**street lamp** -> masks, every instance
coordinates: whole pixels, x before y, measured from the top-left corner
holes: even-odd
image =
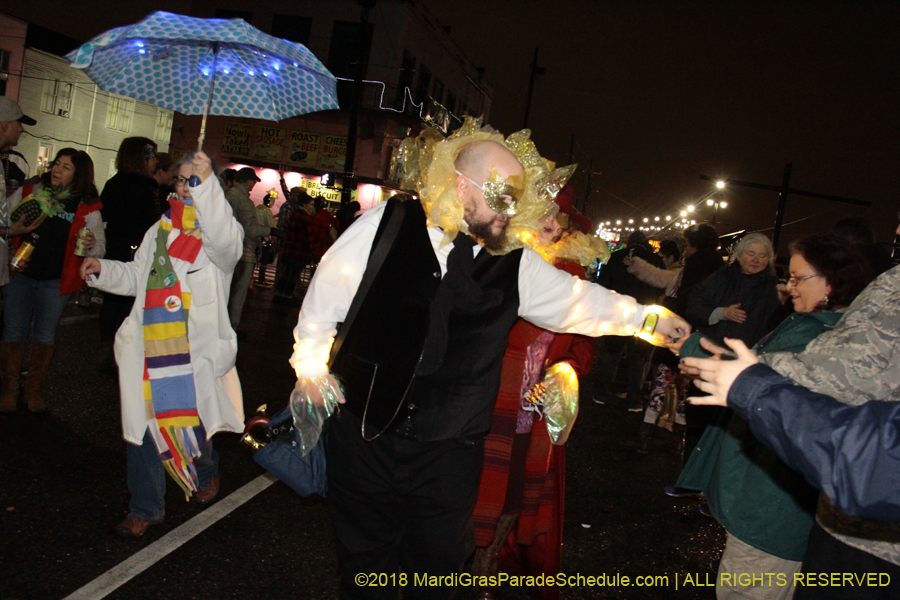
[[[714,200],[712,199],[707,200],[707,204],[714,207],[714,212],[712,221],[712,225],[715,226],[716,222],[718,209],[727,207],[727,202],[725,201]]]
[[[725,181],[720,180],[716,182],[716,187],[719,189],[724,189],[726,184]]]

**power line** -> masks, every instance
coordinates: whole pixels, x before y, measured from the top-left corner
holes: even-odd
[[[86,144],[82,142],[78,142],[73,140],[65,140],[53,137],[48,135],[38,136],[24,130],[23,133],[36,139],[48,141],[55,141],[63,143],[70,143],[79,146],[85,146],[97,149],[98,150],[108,151],[116,153],[119,150],[100,147],[92,144]]]

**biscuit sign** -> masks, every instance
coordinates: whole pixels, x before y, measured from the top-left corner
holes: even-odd
[[[323,135],[318,164],[318,168],[324,170],[332,170],[343,171],[345,167],[345,161],[347,149],[347,137],[341,136]]]
[[[317,165],[320,143],[322,136],[321,134],[302,131],[291,131],[289,134],[286,162],[296,165],[313,168]]]
[[[340,203],[341,199],[341,189],[328,188],[322,187],[317,181],[305,179],[301,181],[301,186],[306,189],[310,196],[321,196],[330,202]]]
[[[281,128],[256,125],[254,129],[253,144],[251,158],[275,162],[280,162],[282,157],[285,138],[285,130]]]
[[[235,156],[249,156],[250,154],[252,124],[240,122],[226,122],[221,151],[222,154],[227,154]]]

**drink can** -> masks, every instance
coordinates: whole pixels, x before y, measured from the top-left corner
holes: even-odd
[[[77,256],[83,257],[87,255],[87,250],[84,246],[84,242],[90,232],[90,230],[86,228],[82,228],[78,231],[75,245],[74,254]]]
[[[20,246],[16,253],[10,262],[10,266],[14,271],[22,271],[22,264],[29,259],[34,250],[35,245],[29,241],[25,241]]]

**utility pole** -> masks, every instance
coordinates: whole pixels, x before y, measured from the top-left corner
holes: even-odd
[[[543,75],[546,71],[544,67],[538,67],[537,65],[539,48],[536,47],[534,53],[533,64],[532,62],[530,77],[525,113],[523,121],[523,129],[528,128],[528,123],[530,112],[535,79],[537,75]]]
[[[589,165],[587,184],[583,203],[581,212],[586,215],[586,206],[590,195],[593,172],[593,163],[594,159],[591,157]]]
[[[349,183],[356,179],[354,174],[359,112],[362,100],[364,80],[368,65],[371,42],[369,20],[369,11],[375,4],[376,0],[358,0],[361,7],[360,30],[358,41],[359,45],[359,51],[352,91],[343,182],[341,194],[341,206],[347,205],[351,200],[352,189]]]
[[[790,194],[823,199],[854,205],[870,207],[872,202],[855,199],[822,194],[790,188],[790,181],[792,170],[792,164],[786,164],[784,172],[782,186],[774,186],[756,183],[733,180],[725,180],[725,186],[734,185],[779,192],[780,196],[776,212],[772,244],[777,254],[779,240],[787,205],[787,200]],[[716,179],[706,176],[701,176],[701,180],[716,181]]]

